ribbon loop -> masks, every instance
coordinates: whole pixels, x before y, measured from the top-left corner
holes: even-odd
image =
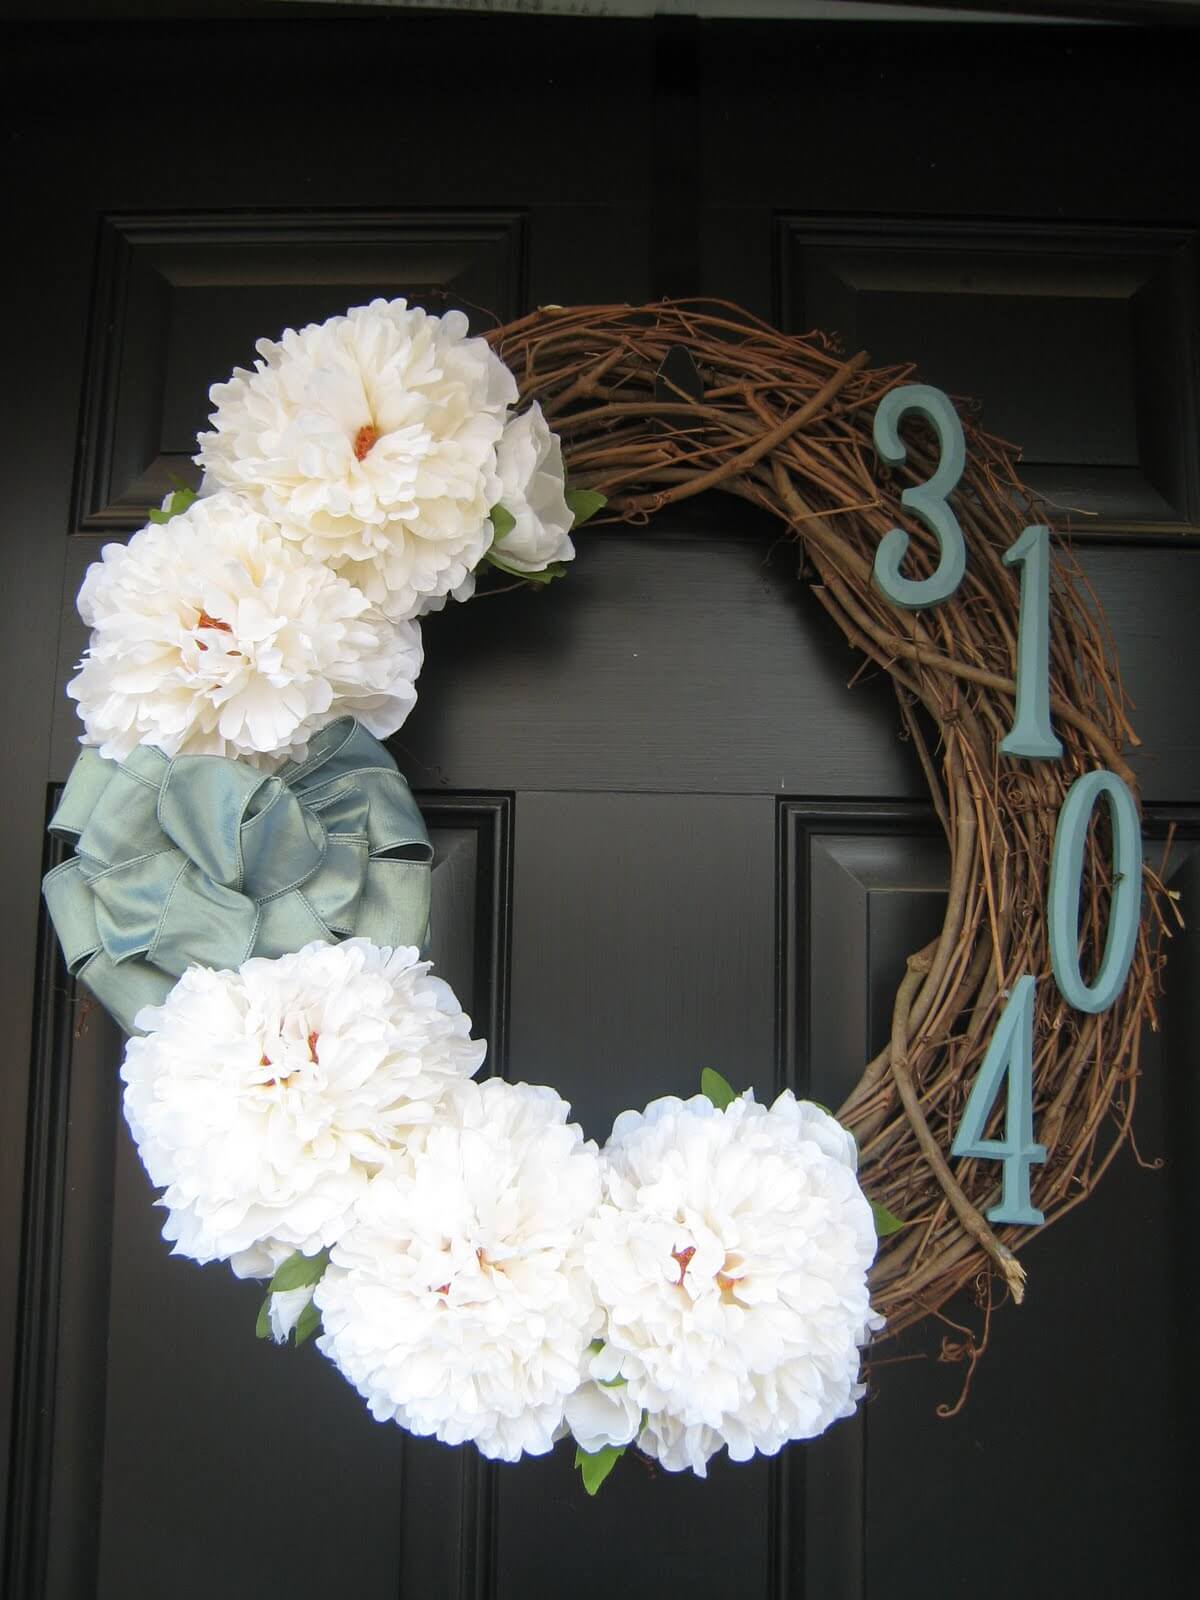
[[[170,762],[161,781],[156,813],[160,827],[209,880],[240,892],[242,885],[241,833],[251,803],[273,780],[243,762],[188,755]]]
[[[43,892],[70,970],[87,984],[129,1033],[142,1006],[159,1003],[189,964],[234,967],[251,955],[278,956],[317,939],[335,940],[357,934],[387,945],[426,943],[433,852],[419,811],[404,779],[383,747],[353,719],[343,718],[320,732],[303,763],[289,763],[272,777],[225,757],[189,756],[170,760],[158,750],[140,746],[120,765],[83,749],[50,825],[52,832],[74,844],[75,854],[46,875]]]

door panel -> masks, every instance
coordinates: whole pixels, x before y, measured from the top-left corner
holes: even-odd
[[[14,1373],[6,1578],[13,1600],[156,1600],[269,1592],[489,1600],[560,1594],[873,1600],[1020,1593],[1167,1593],[1189,1529],[1176,1489],[1194,1422],[1186,1340],[1197,1222],[1187,1167],[1196,1132],[1197,931],[1173,941],[1162,1032],[1146,1039],[1137,1126],[1143,1165],[1127,1150],[1091,1202],[1029,1247],[1029,1303],[997,1311],[967,1407],[949,1421],[966,1369],[940,1359],[957,1330],[935,1319],[877,1352],[868,1405],[817,1443],[695,1483],[624,1462],[595,1503],[582,1497],[566,1451],[512,1470],[376,1425],[315,1350],[276,1351],[253,1341],[257,1289],[170,1259],[119,1111],[119,1038],[98,1011],[82,1016],[36,908],[46,809],[75,756],[77,728],[62,691],[85,642],[72,602],[85,567],[182,473],[209,381],[253,356],[248,340],[382,292],[515,314],[541,302],[632,301],[702,288],[795,328],[819,323],[880,361],[917,359],[1028,448],[1031,481],[1076,515],[1075,552],[1111,623],[1136,715],[1152,852],[1177,822],[1170,886],[1200,896],[1200,730],[1188,697],[1200,669],[1195,347],[1194,41],[1099,29],[861,28],[474,18],[109,27],[105,47],[129,93],[98,90],[96,47],[81,30],[25,30],[6,62],[14,227],[6,258],[14,371],[0,666],[15,695],[7,826],[0,839],[5,900],[6,1115],[0,1126],[0,1372]],[[785,1082],[835,1104],[885,1037],[897,975],[940,918],[945,857],[885,674],[866,672],[823,613],[780,530],[739,504],[698,499],[639,530],[587,529],[568,582],[479,601],[429,619],[418,708],[393,745],[436,830],[436,955],[491,1043],[490,1071],[558,1086],[597,1138],[622,1106],[693,1089],[706,1063],[768,1095]],[[979,1335],[983,1315],[966,1295],[945,1313]]]
[[[106,1341],[113,1198],[112,1134],[116,1124],[121,1034],[99,1007],[83,1015],[79,991],[67,974],[45,913],[38,918],[36,1010],[28,1079],[27,1173],[22,1240],[25,1268],[18,1305],[15,1400],[10,1421],[9,1541],[6,1576],[13,1594],[73,1595],[80,1592],[80,1574],[94,1574],[100,1504]],[[64,858],[63,845],[43,836],[45,870]],[[46,816],[58,801],[59,787],[51,786]]]
[[[836,331],[847,349],[867,348],[878,364],[917,362],[925,379],[957,395],[978,397],[980,421],[990,432],[1021,444],[1024,480],[1046,500],[1058,525],[1094,531],[1135,527],[1170,532],[1196,527],[1198,515],[1196,430],[1192,396],[1191,350],[1196,277],[1195,240],[1191,231],[1008,224],[933,224],[892,217],[856,219],[854,223],[782,216],[777,223],[783,326]]]
[[[930,806],[820,806],[787,800],[780,805],[781,847],[786,851],[784,877],[781,1050],[787,1082],[828,1105],[839,1106],[856,1087],[864,1066],[889,1037],[893,999],[908,956],[936,936],[944,917],[949,855]]]

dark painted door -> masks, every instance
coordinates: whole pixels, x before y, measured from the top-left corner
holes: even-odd
[[[75,730],[61,687],[84,641],[71,598],[102,541],[134,529],[189,453],[210,383],[250,356],[252,338],[384,293],[514,315],[531,305],[700,292],[732,298],[797,330],[819,324],[882,361],[917,358],[932,382],[980,396],[990,425],[1026,445],[1029,478],[1059,505],[1116,635],[1144,742],[1138,757],[1154,850],[1177,820],[1170,884],[1197,897],[1200,484],[1196,447],[1194,46],[1191,35],[1082,30],[348,18],[30,30],[9,38],[3,112],[9,161],[2,617],[6,721],[0,1353],[8,1411],[6,1591],[15,1600],[188,1600],[202,1596],[519,1597],[899,1597],[1182,1594],[1189,1523],[1180,1486],[1193,1428],[1189,1302],[1195,1271],[1197,936],[1176,940],[1164,1026],[1144,1052],[1138,1136],[1093,1200],[1028,1249],[1028,1304],[998,1312],[965,1409],[948,1421],[966,1370],[944,1359],[980,1315],[969,1297],[879,1356],[869,1405],[817,1444],[695,1483],[624,1464],[594,1504],[583,1499],[566,1454],[504,1470],[375,1424],[315,1350],[281,1352],[254,1342],[255,1289],[170,1259],[117,1106],[118,1037],[96,1011],[84,1017],[37,915],[45,813],[72,760]],[[453,608],[429,623],[420,707],[395,744],[437,836],[439,957],[492,1043],[491,1070],[559,1086],[597,1137],[620,1107],[692,1088],[706,1063],[766,1093],[786,1082],[836,1104],[876,1046],[903,958],[938,919],[944,867],[917,763],[900,737],[886,680],[851,681],[857,665],[764,523],[733,504],[698,502],[648,529],[586,535],[569,582]]]

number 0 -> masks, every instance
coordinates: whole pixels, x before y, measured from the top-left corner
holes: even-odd
[[[1072,785],[1059,814],[1053,847],[1049,904],[1049,930],[1051,961],[1058,988],[1070,1005],[1086,1013],[1099,1013],[1112,1006],[1126,981],[1135,950],[1140,918],[1142,853],[1140,825],[1135,801],[1127,786],[1112,771],[1102,770],[1086,774]],[[1113,887],[1105,949],[1093,983],[1086,985],[1080,971],[1078,926],[1083,864],[1088,825],[1099,795],[1105,795],[1111,814],[1113,850],[1112,869]]]

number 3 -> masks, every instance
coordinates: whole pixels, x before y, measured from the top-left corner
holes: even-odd
[[[945,602],[957,589],[965,572],[966,552],[962,530],[946,499],[960,481],[965,465],[965,444],[961,421],[945,393],[928,385],[906,385],[892,390],[883,398],[875,414],[873,429],[876,450],[882,459],[893,466],[905,462],[907,451],[897,432],[900,419],[912,411],[924,417],[936,431],[940,449],[938,468],[926,483],[905,489],[900,503],[919,517],[938,539],[940,554],[937,570],[924,580],[906,578],[899,572],[909,546],[909,535],[897,526],[885,534],[875,555],[874,574],[878,587],[892,603],[910,610]]]

